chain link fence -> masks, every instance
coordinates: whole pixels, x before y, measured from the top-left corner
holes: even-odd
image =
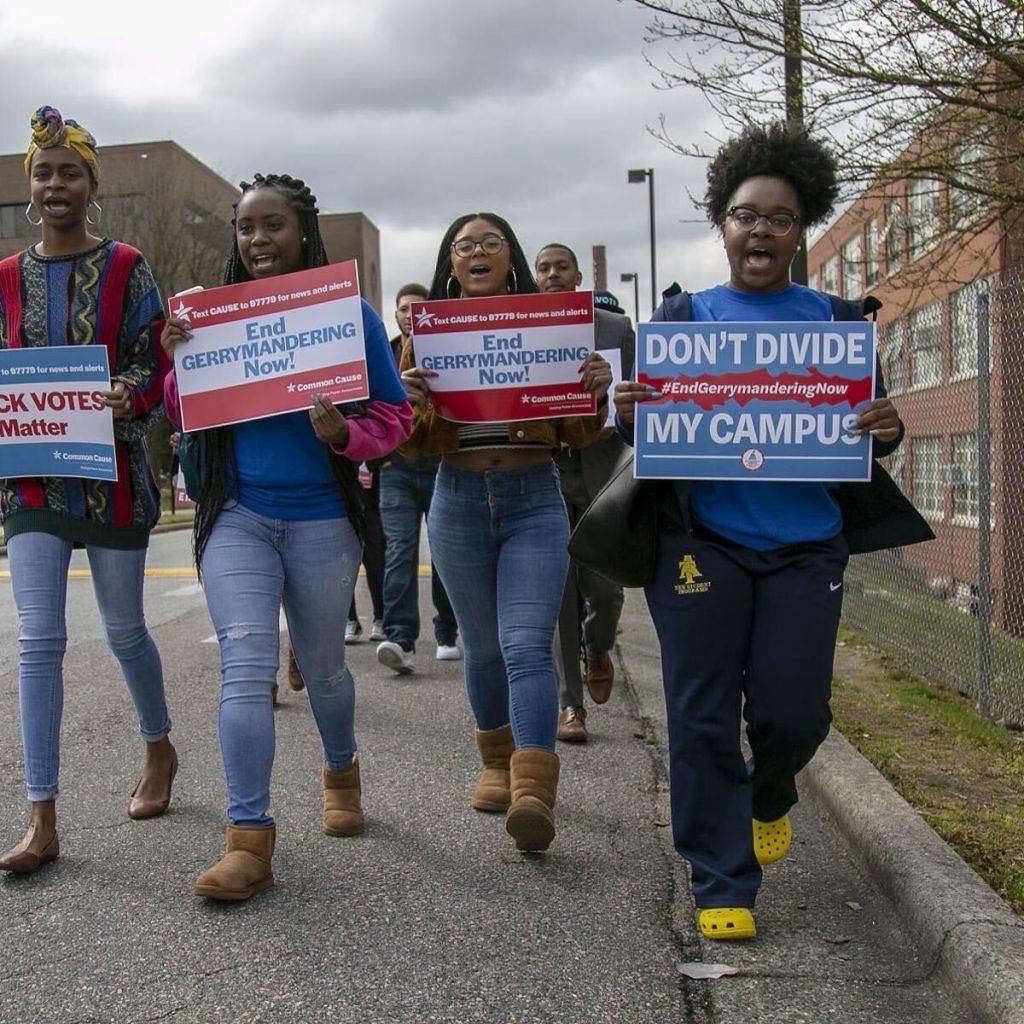
[[[971,696],[985,715],[1016,726],[1024,725],[1024,388],[1024,272],[999,278],[981,278],[880,328],[880,350],[891,394],[907,426],[907,437],[896,453],[882,463],[932,526],[937,538],[925,544],[853,557],[848,572],[843,621],[847,626],[896,656],[916,673]]]

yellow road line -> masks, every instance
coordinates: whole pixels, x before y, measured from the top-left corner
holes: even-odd
[[[145,578],[196,578],[196,572],[194,568],[188,567],[166,567],[162,568],[149,568],[145,570]],[[69,569],[68,574],[68,579],[91,579],[91,572],[87,569]],[[419,565],[417,574],[421,577],[430,575],[431,570],[429,565]],[[10,571],[1,571],[0,580],[9,580],[11,576]],[[361,566],[360,575],[365,575],[365,570]]]

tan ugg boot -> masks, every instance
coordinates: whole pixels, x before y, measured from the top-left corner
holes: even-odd
[[[511,725],[506,725],[497,729],[485,731],[477,730],[475,734],[476,742],[485,768],[479,777],[470,799],[471,806],[476,810],[489,813],[503,813],[508,810],[511,800],[509,765],[514,749],[514,743]]]
[[[356,755],[350,768],[343,771],[333,771],[324,766],[323,773],[324,806],[323,811],[323,830],[326,835],[341,837],[361,835],[365,828],[365,818],[361,803],[361,788],[358,755]]]
[[[555,835],[554,807],[560,766],[558,755],[542,749],[531,748],[514,751],[511,760],[511,782],[512,802],[506,818],[506,830],[514,839],[520,851],[542,851],[547,849]]]
[[[193,894],[211,899],[229,901],[242,901],[272,886],[274,881],[271,866],[276,836],[275,826],[253,829],[228,826],[226,837],[226,852],[219,862],[200,875],[193,888]]]

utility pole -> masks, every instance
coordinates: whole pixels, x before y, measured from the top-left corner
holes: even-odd
[[[802,66],[802,25],[800,0],[783,0],[783,33],[785,54],[784,65],[786,124],[792,131],[802,131],[805,127],[804,112]],[[791,277],[795,283],[808,284],[806,236],[806,232],[795,255],[791,269]]]

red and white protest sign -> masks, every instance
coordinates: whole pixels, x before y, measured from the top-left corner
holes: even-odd
[[[194,337],[175,349],[175,368],[185,432],[267,417],[310,407],[316,394],[336,403],[366,399],[369,395],[361,306],[355,261],[212,289],[184,293],[168,300],[171,315],[188,321]]]
[[[413,335],[417,365],[438,374],[427,381],[436,411],[445,419],[465,423],[501,422],[596,414],[596,398],[581,383],[580,366],[595,345],[592,292],[564,292],[421,302],[413,303]]]

